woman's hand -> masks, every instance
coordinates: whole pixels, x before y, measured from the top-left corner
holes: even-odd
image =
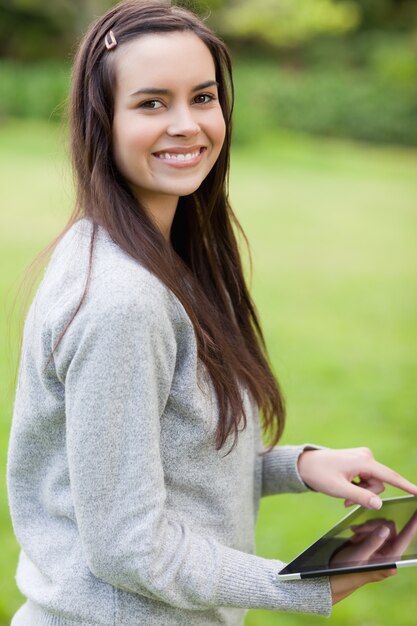
[[[366,564],[369,559],[377,557],[385,562],[397,561],[405,551],[417,533],[417,513],[414,513],[401,531],[397,534],[395,526],[390,520],[380,519],[371,520],[359,526],[351,526],[354,534],[350,540],[346,542],[346,546],[338,550],[329,562],[333,565],[344,564],[353,561],[357,564],[362,563]],[[331,576],[330,581],[333,605],[338,602],[360,587],[371,582],[380,581],[395,574],[397,569],[386,569],[375,571]]]
[[[384,489],[384,483],[392,485],[417,496],[417,486],[407,480],[396,472],[376,461],[368,448],[306,450],[299,458],[298,467],[302,480],[313,489],[329,495],[345,499],[345,507],[356,503],[370,509],[379,509],[383,503],[378,496]],[[382,525],[376,521],[352,530],[356,533],[345,549],[356,555],[354,560],[365,561],[376,553],[389,557],[387,551],[398,557],[409,543],[417,530],[417,516],[414,516],[399,535],[385,519]],[[387,569],[374,571],[330,576],[333,604],[337,603],[365,584],[380,581],[395,574],[397,569]],[[334,558],[343,560],[347,555],[340,550]]]
[[[350,595],[355,591],[361,587],[372,582],[379,582],[397,573],[397,569],[384,569],[374,571],[351,574],[345,574],[330,576],[330,583],[332,595],[332,604],[334,605]]]
[[[330,564],[335,565],[348,562],[354,560],[357,562],[364,562],[377,553],[382,550],[390,534],[390,529],[385,525],[381,523],[374,528],[365,536],[361,527],[343,549],[338,551],[334,557],[330,560]],[[332,601],[333,605],[345,598],[359,588],[371,582],[377,582],[396,574],[396,568],[387,570],[387,569],[348,574],[341,574],[330,576],[330,582],[332,594]]]
[[[303,481],[314,490],[336,497],[345,498],[345,507],[357,503],[369,509],[379,509],[382,505],[382,501],[378,496],[384,489],[384,482],[417,496],[417,486],[386,466],[376,461],[368,448],[306,450],[300,456],[298,462],[298,470]]]

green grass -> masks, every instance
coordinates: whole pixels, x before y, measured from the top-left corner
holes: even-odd
[[[231,199],[251,242],[254,262],[253,292],[258,305],[273,364],[287,397],[288,421],[283,443],[310,441],[336,447],[369,445],[380,460],[416,481],[417,476],[413,446],[417,440],[416,414],[417,262],[417,152],[412,150],[379,148],[280,134],[261,139],[256,146],[236,149],[232,156]],[[48,123],[18,122],[0,128],[0,171],[3,207],[0,217],[0,378],[2,382],[0,434],[1,493],[0,502],[0,529],[3,556],[0,560],[0,626],[5,626],[22,600],[15,587],[14,576],[18,552],[8,516],[4,480],[7,441],[12,406],[18,320],[15,314],[8,329],[5,320],[24,267],[63,225],[71,206],[71,186],[62,129]],[[319,617],[256,611],[250,611],[245,626],[324,624],[359,626],[412,626],[417,612],[417,569],[410,569],[383,583],[366,587],[335,607],[330,621]],[[340,502],[315,493],[269,498],[262,502],[257,532],[258,553],[266,557],[288,559],[346,512]],[[398,493],[391,487],[387,495]]]

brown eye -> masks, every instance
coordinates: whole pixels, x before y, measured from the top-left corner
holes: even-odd
[[[151,106],[154,104],[160,104],[162,107],[162,103],[158,100],[149,100],[140,104],[139,107],[142,108],[153,110],[156,110],[160,108],[161,107]]]
[[[201,100],[196,103],[199,104],[208,104],[210,101],[215,100],[215,97],[209,94],[200,94],[195,97],[195,100],[201,99],[208,98],[208,101],[203,101]]]

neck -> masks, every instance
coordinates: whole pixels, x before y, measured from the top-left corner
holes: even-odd
[[[144,197],[142,193],[137,199],[144,208],[149,216],[167,241],[169,242],[172,223],[174,218],[179,199],[178,196],[163,196],[156,199],[154,198],[151,199]]]

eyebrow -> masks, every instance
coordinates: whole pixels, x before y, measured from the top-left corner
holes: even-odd
[[[140,94],[146,94],[171,95],[172,93],[170,90],[153,87],[147,87],[138,90],[131,94],[130,95],[131,98]],[[193,87],[191,91],[194,92],[213,86],[217,86],[219,88],[220,84],[216,81],[211,80],[202,83]]]

